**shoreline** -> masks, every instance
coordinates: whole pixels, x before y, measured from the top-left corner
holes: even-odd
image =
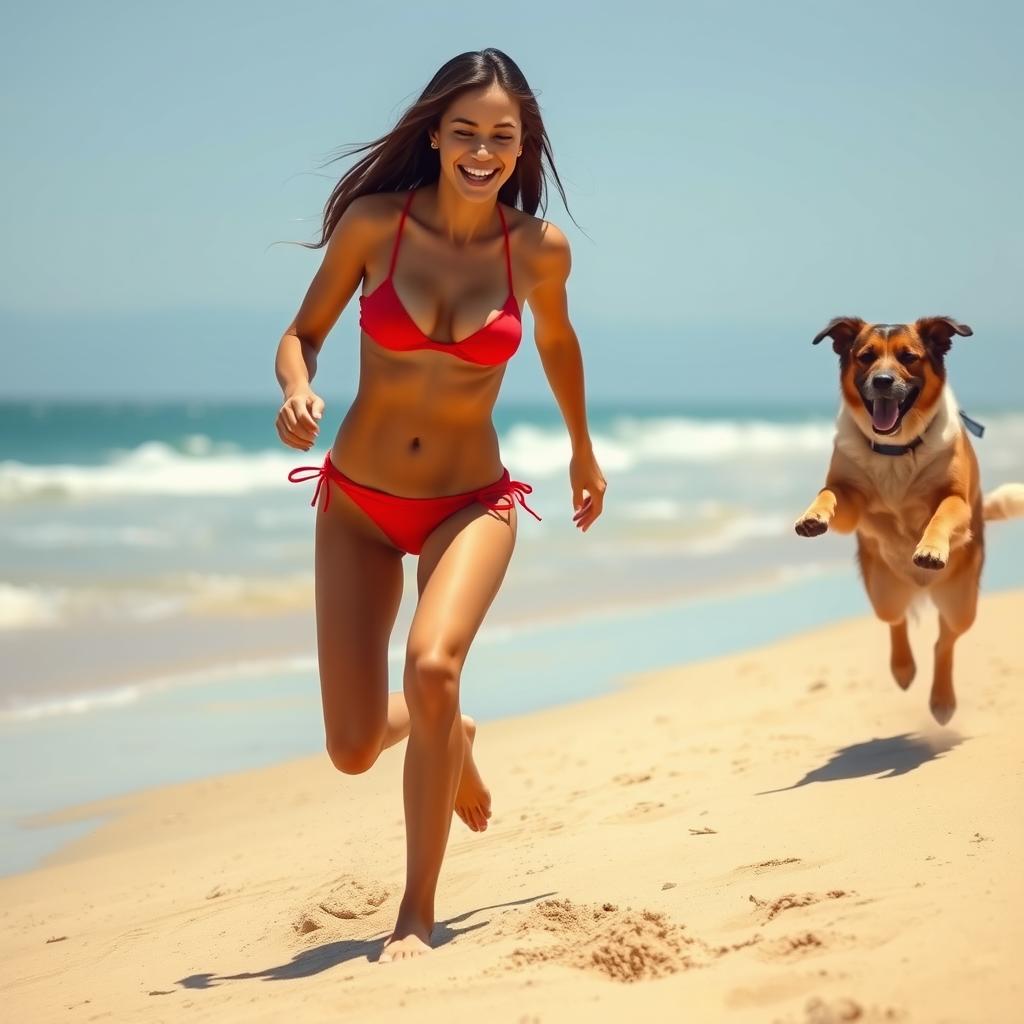
[[[323,755],[144,791],[106,804],[109,819],[34,870],[0,879],[6,908],[0,949],[16,981],[3,986],[19,1020],[86,1020],[101,1008],[144,1024],[200,1010],[223,1021],[336,1020],[343,1005],[356,1019],[404,1020],[413,1001],[427,1024],[487,1013],[498,1019],[557,1019],[571,1001],[595,1020],[614,1020],[631,1011],[662,1020],[683,1002],[699,1020],[799,1024],[828,1020],[952,1022],[1011,1018],[1021,996],[1012,953],[1024,940],[1018,860],[1024,839],[1017,736],[1024,721],[1024,656],[1013,629],[1024,610],[1024,590],[984,595],[978,621],[956,650],[959,709],[949,728],[937,727],[926,710],[933,623],[928,615],[911,627],[920,678],[904,693],[888,677],[885,627],[863,616],[722,657],[634,674],[612,692],[490,723],[478,732],[479,764],[495,798],[489,832],[475,836],[455,821],[439,889],[437,949],[416,961],[386,967],[372,963],[389,933],[405,873],[401,787],[403,744],[384,752],[371,773],[340,776]]]
[[[193,683],[155,688],[123,706],[101,707],[82,716],[45,717],[25,723],[20,735],[9,727],[5,755],[10,771],[33,776],[33,798],[11,787],[7,822],[0,822],[8,850],[0,880],[41,866],[102,823],[108,808],[159,788],[242,773],[320,754],[319,695],[308,682],[308,665],[300,671],[251,675],[197,671]],[[561,706],[571,706],[629,686],[631,680],[654,671],[685,671],[710,659],[733,656],[845,621],[867,603],[850,567],[794,575],[784,583],[770,577],[752,577],[741,591],[731,587],[688,595],[672,603],[639,601],[569,616],[556,623],[531,623],[533,632],[506,624],[496,625],[486,643],[478,643],[464,696],[464,709],[486,726]],[[79,755],[92,761],[89,778],[77,781],[78,794],[69,793],[65,772],[54,759],[55,743],[73,747],[72,736],[78,736]],[[173,739],[162,735],[167,719],[180,722],[191,732],[191,756],[184,762]],[[575,651],[573,685],[560,678],[559,649]],[[145,763],[132,753],[136,735],[152,735]],[[746,622],[748,634],[715,631],[722,622]],[[517,680],[515,688],[495,688],[488,679]],[[227,714],[235,723],[230,736],[223,733]],[[122,788],[126,771],[136,782],[132,789]],[[686,660],[678,660],[680,646],[688,652]]]
[[[82,670],[70,662],[60,666],[58,686],[47,682],[46,695],[35,703],[8,703],[0,706],[0,727],[63,714],[77,714],[142,699],[167,687],[201,684],[206,680],[261,675],[302,662],[316,670],[314,607],[311,599],[308,607],[276,614],[180,616],[152,623],[132,623],[132,657],[118,656],[117,671],[92,672],[85,687],[68,687],[64,679],[82,678]],[[724,581],[699,580],[695,584],[653,587],[624,600],[602,595],[588,603],[566,598],[545,608],[501,608],[483,624],[478,643],[512,633],[528,634],[582,622],[650,612],[669,606],[680,608],[706,600],[720,600],[787,586],[812,577],[849,573],[851,562],[847,560],[813,561],[801,566],[781,565],[738,574]],[[41,654],[51,636],[41,631],[17,638],[28,649],[17,657],[37,673]],[[413,606],[412,573],[407,573],[407,590],[392,635],[399,638],[407,629]],[[156,660],[151,652],[155,642],[167,646],[172,641],[192,643],[197,649],[181,654],[161,650]],[[401,657],[402,642],[393,639],[388,658]],[[123,634],[123,628],[101,638],[112,646]],[[259,645],[253,646],[250,634],[254,626],[260,630]],[[60,646],[69,646],[65,636],[59,636]],[[238,649],[246,650],[246,658],[238,658]]]
[[[82,714],[43,715],[0,726],[6,738],[1,761],[13,778],[31,779],[31,794],[21,792],[28,781],[10,789],[8,805],[19,810],[0,824],[8,852],[0,863],[0,879],[34,867],[102,822],[105,807],[160,786],[211,778],[281,763],[319,753],[321,741],[319,691],[315,684],[315,659],[306,656],[300,666],[276,672],[201,670],[148,687],[138,684],[124,702],[106,700]],[[849,566],[824,566],[797,573],[752,575],[742,583],[688,591],[669,601],[638,597],[613,606],[568,610],[555,621],[498,622],[479,636],[464,687],[464,708],[481,724],[581,701],[622,687],[636,672],[674,667],[740,651],[758,641],[718,627],[737,614],[758,619],[763,639],[779,639],[860,607]],[[166,735],[166,721],[177,721],[190,733],[191,757],[183,763],[176,743]],[[89,773],[75,782],[73,795],[61,759],[71,765],[76,757],[90,762]],[[575,652],[573,678],[564,679],[558,662],[567,648]],[[397,644],[390,653],[393,673],[399,672],[403,650]],[[780,618],[771,611],[779,600],[791,613]],[[153,738],[144,752],[137,749],[138,734]],[[492,685],[494,679],[517,680],[513,688]],[[234,720],[232,735],[224,735],[225,714]],[[794,615],[792,609],[801,605],[815,611]],[[123,788],[126,776],[136,781],[132,789]]]

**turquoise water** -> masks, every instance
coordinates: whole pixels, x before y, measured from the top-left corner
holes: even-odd
[[[0,774],[4,779],[4,804],[0,818],[0,874],[23,870],[96,823],[88,821],[46,828],[25,828],[26,817],[152,786],[263,766],[323,751],[322,711],[315,667],[269,675],[202,680],[152,693],[126,706],[94,709],[84,715],[63,715],[0,725]],[[482,722],[576,701],[609,691],[631,674],[744,650],[844,618],[870,613],[853,566],[806,577],[682,601],[622,608],[515,628],[485,629],[471,652],[462,681],[462,708]],[[992,531],[984,584],[987,591],[1020,586],[1024,578],[1024,521]],[[392,689],[400,685],[400,656],[392,660]]]
[[[4,801],[0,811],[0,871],[20,870],[89,824],[34,830],[19,826],[27,817],[136,788],[266,764],[323,749],[312,627],[313,486],[287,483],[290,467],[321,462],[325,447],[303,454],[282,447],[273,432],[274,403],[0,403],[0,765]],[[821,486],[832,442],[832,409],[812,406],[594,404],[589,413],[596,451],[609,483],[605,514],[585,537],[571,526],[565,431],[554,405],[505,404],[496,417],[504,460],[516,477],[533,484],[530,502],[544,521],[523,518],[512,565],[467,666],[463,686],[465,709],[485,721],[601,693],[631,672],[712,656],[868,610],[852,565],[853,541],[831,534],[810,542],[794,536],[792,522]],[[976,445],[986,487],[1024,478],[1024,415],[971,408],[989,431]],[[1024,578],[1024,522],[991,527],[986,588],[1019,586]],[[409,558],[406,592],[394,637],[397,658],[415,597]],[[334,403],[325,434],[345,410]]]

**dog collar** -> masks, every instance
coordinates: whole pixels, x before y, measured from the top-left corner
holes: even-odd
[[[891,456],[898,456],[906,454],[918,447],[923,441],[923,437],[919,436],[907,444],[898,445],[894,444],[880,444],[869,438],[869,443],[872,451],[876,453]]]
[[[923,441],[923,436],[919,436],[910,442],[902,445],[876,443],[873,439],[869,439],[869,444],[873,452],[889,456],[898,456],[906,454],[917,448]],[[983,425],[974,420],[963,412],[959,410],[959,415],[968,431],[978,437],[982,437],[985,429]]]

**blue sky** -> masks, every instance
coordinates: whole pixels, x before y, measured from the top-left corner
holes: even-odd
[[[588,3],[296,3],[8,3],[0,69],[0,125],[5,135],[0,286],[1,396],[246,396],[277,402],[273,353],[323,254],[273,241],[315,239],[324,201],[345,165],[321,165],[338,147],[381,135],[447,57],[492,44],[511,54],[537,90],[579,232],[555,195],[547,212],[574,244],[569,308],[585,351],[589,391],[594,398],[830,401],[836,381],[831,353],[809,341],[829,317],[844,312],[891,323],[946,312],[972,325],[976,336],[957,343],[950,367],[964,405],[1020,404],[1024,359],[1019,339],[1024,240],[1021,13],[1010,3],[631,3],[614,10]],[[328,338],[314,387],[331,398],[354,393],[358,334],[354,302]],[[527,343],[508,370],[506,396],[545,399],[536,351]]]

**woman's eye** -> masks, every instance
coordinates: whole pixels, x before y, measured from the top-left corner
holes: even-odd
[[[455,130],[454,134],[458,137],[463,138],[472,138],[474,133],[464,130]],[[501,136],[495,136],[496,141],[507,142],[513,141],[514,137],[506,135]]]
[[[919,358],[917,354],[909,351],[906,351],[899,354],[898,359],[904,365],[910,365],[916,362]]]
[[[864,365],[869,365],[875,361],[875,353],[871,351],[865,351],[858,356],[858,361]]]

